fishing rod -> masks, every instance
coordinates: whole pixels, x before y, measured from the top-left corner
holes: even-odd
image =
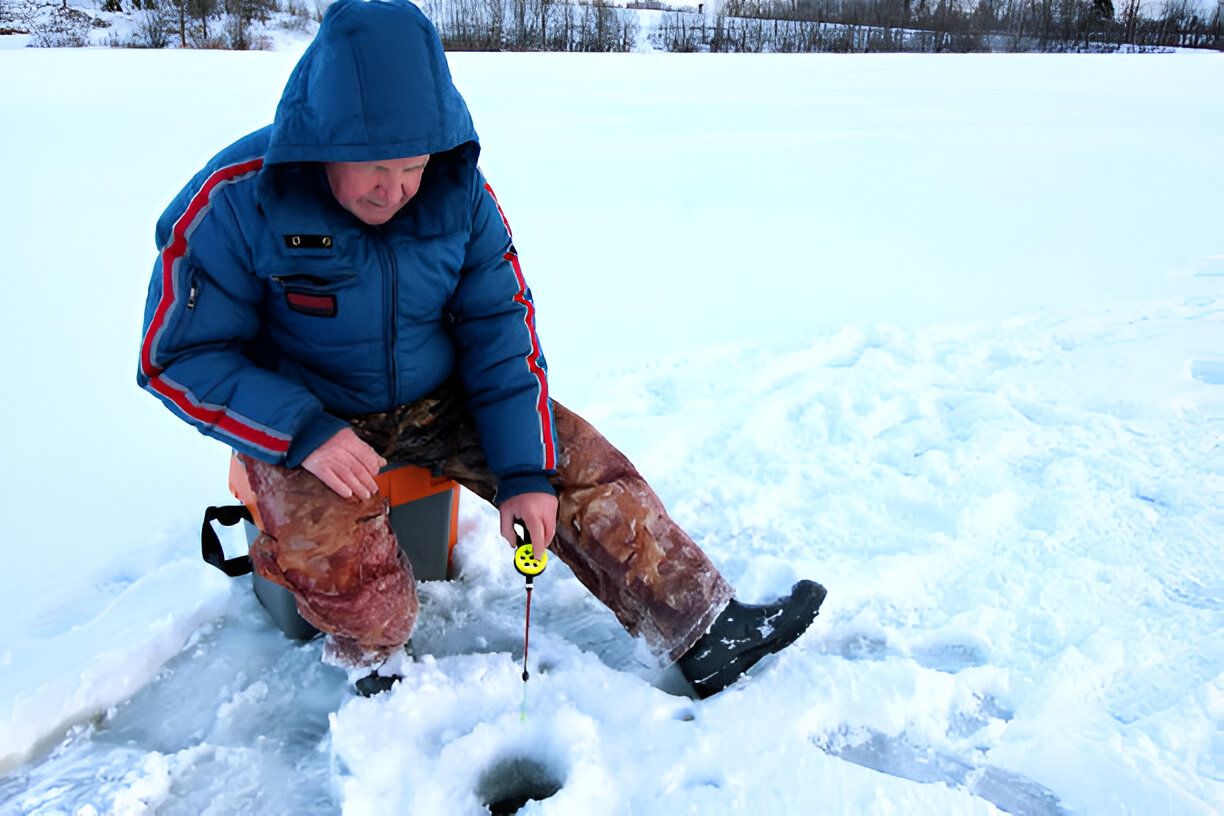
[[[529,678],[528,659],[531,603],[534,578],[543,572],[548,562],[548,551],[544,548],[537,556],[534,551],[529,532],[521,521],[516,519],[513,526],[516,536],[517,544],[514,554],[514,565],[517,572],[524,576],[526,589],[526,603],[524,637],[524,649],[522,679],[524,684],[523,689],[523,699],[520,714],[520,719],[525,719],[527,696],[527,682]]]

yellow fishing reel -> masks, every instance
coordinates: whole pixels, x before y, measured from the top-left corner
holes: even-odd
[[[519,543],[515,550],[514,557],[514,565],[517,572],[529,579],[533,578],[543,572],[548,562],[548,552],[546,548],[537,556],[534,552],[530,536],[522,522],[516,519],[513,528]]]
[[[536,576],[543,572],[548,562],[548,550],[543,551],[538,558],[534,555],[533,545],[527,541],[516,548],[514,558],[515,569],[522,575],[529,578]]]

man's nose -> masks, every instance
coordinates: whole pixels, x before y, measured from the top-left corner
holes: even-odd
[[[400,183],[397,188],[397,193],[401,201],[412,198],[417,192],[419,185],[419,177],[413,176]]]
[[[412,196],[415,192],[415,188],[409,183],[398,181],[389,181],[378,186],[386,202],[394,202],[401,201]]]

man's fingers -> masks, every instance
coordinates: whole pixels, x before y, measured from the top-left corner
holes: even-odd
[[[308,469],[322,481],[325,485],[344,498],[355,497],[364,501],[379,491],[373,476],[368,471],[351,453],[346,452],[334,457],[330,457]]]
[[[350,498],[353,494],[352,490],[340,477],[336,472],[329,468],[321,468],[317,471],[312,471],[325,485],[343,498]]]
[[[364,500],[378,490],[373,478],[377,473],[381,457],[348,427],[338,432],[305,458],[301,466],[317,477],[328,487],[343,498],[359,497]]]
[[[372,477],[377,475],[386,462],[374,449],[351,431],[340,437],[341,444],[338,452],[351,457],[354,465],[364,470]]]
[[[363,500],[368,499],[371,494],[370,489],[362,481],[363,470],[355,469],[350,466],[339,465],[331,469],[328,473],[333,482],[323,481],[342,497]]]
[[[362,500],[366,500],[372,495],[378,492],[377,484],[367,470],[362,466],[348,468],[344,475],[346,483],[352,489],[353,495]]]
[[[350,470],[341,474],[344,484],[349,488],[351,496],[358,500],[363,500],[368,499],[370,494],[368,489],[361,481],[358,474]]]
[[[355,495],[364,500],[378,490],[374,477],[365,461],[355,452],[351,450],[345,450],[342,468],[344,472],[346,482],[352,487]]]
[[[386,461],[371,447],[358,438],[354,438],[355,444],[347,450],[354,456],[356,460],[372,477],[378,474],[382,467],[386,465]]]
[[[556,528],[557,500],[552,494],[528,493],[515,496],[503,503],[500,508],[500,515],[502,534],[509,542],[514,543],[513,519],[517,517],[521,519],[535,546],[546,548],[550,545]]]
[[[547,549],[551,537],[547,535],[544,521],[542,517],[538,516],[534,516],[529,519],[524,520],[530,533],[533,544],[533,548],[538,548]]]
[[[520,522],[523,530],[533,542],[541,540],[538,536],[542,535],[541,528],[532,521],[518,516],[513,512],[503,512],[501,516],[501,535],[513,546],[517,546],[520,542],[515,529],[517,517]]]
[[[545,517],[527,514],[525,518],[520,517],[524,530],[528,535],[534,546],[548,547],[551,542],[554,532],[555,524],[550,524],[550,520]],[[513,513],[505,513],[501,519],[501,534],[512,545],[516,546],[519,542],[516,535],[514,517]]]

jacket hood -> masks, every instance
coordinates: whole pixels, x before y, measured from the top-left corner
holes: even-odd
[[[439,37],[426,16],[408,0],[339,0],[328,9],[318,32],[290,76],[277,109],[265,161],[269,164],[292,162],[368,161],[441,153],[478,139],[467,106],[453,83]]]

